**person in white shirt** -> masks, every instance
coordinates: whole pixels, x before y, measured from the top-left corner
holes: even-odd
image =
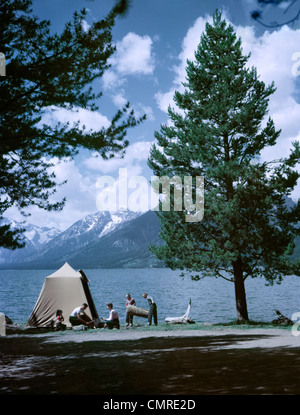
[[[94,321],[90,319],[90,318],[85,312],[85,311],[88,306],[86,303],[83,303],[82,306],[76,307],[72,312],[69,317],[69,320],[72,326],[84,325],[90,328],[94,328]]]
[[[112,303],[108,303],[106,304],[108,311],[109,309],[109,318],[104,318],[102,319],[107,322],[104,324],[104,328],[107,328],[111,329],[115,328],[119,329],[120,327],[119,319],[117,311],[113,308],[113,304]]]
[[[154,323],[157,327],[158,322],[157,319],[157,308],[156,304],[154,300],[151,296],[144,292],[142,296],[148,301],[149,306],[148,321],[148,325],[151,326],[152,322],[152,315],[154,319]]]

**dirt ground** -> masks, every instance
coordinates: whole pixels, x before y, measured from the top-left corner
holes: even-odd
[[[0,394],[15,402],[14,397],[60,397],[97,396],[103,398],[118,396],[161,396],[184,396],[225,395],[298,395],[300,391],[300,336],[293,335],[290,329],[252,329],[244,330],[225,328],[220,329],[210,328],[201,330],[180,330],[169,331],[149,329],[139,330],[90,330],[83,332],[75,332],[51,333],[35,335],[13,335],[0,338]]]

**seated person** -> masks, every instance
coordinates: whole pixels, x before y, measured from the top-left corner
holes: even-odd
[[[89,318],[89,317],[85,312],[85,311],[88,306],[85,302],[82,306],[78,307],[75,308],[70,315],[69,320],[72,326],[84,325],[90,328],[94,328],[94,321]]]
[[[118,314],[113,308],[113,304],[111,303],[107,303],[106,306],[110,313],[108,319],[104,318],[102,319],[107,322],[104,324],[104,328],[107,328],[111,329],[115,328],[119,329],[120,327],[119,321]]]
[[[56,315],[56,328],[55,326],[56,331],[64,330],[66,329],[66,325],[63,323],[64,319],[62,310],[57,310]]]

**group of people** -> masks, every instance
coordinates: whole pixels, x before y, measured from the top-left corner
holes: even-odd
[[[88,306],[85,302],[80,306],[75,308],[72,312],[69,317],[69,321],[73,327],[74,326],[83,325],[89,328],[93,328],[95,322],[87,315],[85,311]],[[107,303],[106,306],[109,312],[109,318],[101,318],[105,322],[102,327],[111,329],[115,328],[119,329],[120,327],[119,317],[117,311],[113,307],[113,303]],[[157,307],[155,302],[153,298],[146,293],[143,293],[143,297],[147,300],[149,305],[148,320],[148,325],[152,325],[152,318],[153,316],[155,326],[157,323]],[[126,296],[126,327],[132,327],[133,323],[133,315],[127,312],[127,306],[136,306],[136,303],[129,293]],[[56,315],[56,325],[55,323],[56,330],[65,330],[67,326],[63,323],[64,319],[62,310],[57,310]]]

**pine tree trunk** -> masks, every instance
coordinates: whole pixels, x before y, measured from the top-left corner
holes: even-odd
[[[242,262],[240,258],[238,260],[233,263],[234,276],[235,292],[236,303],[237,317],[237,321],[249,320],[248,319],[248,315],[246,297],[244,281],[243,276],[243,271]]]

